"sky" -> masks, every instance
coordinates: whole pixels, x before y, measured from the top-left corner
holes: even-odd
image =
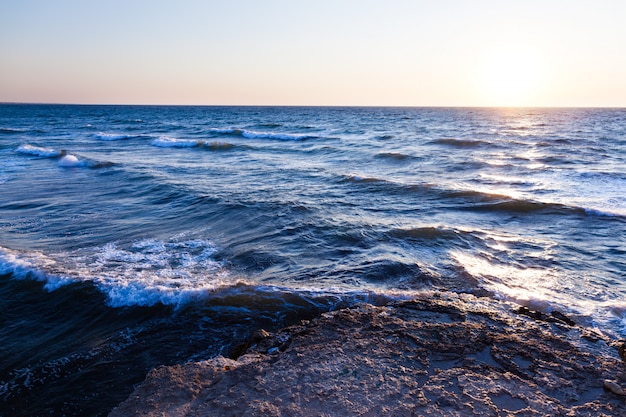
[[[430,106],[505,106],[626,107],[626,0],[384,0],[318,0],[314,1],[284,0],[116,0],[98,1],[76,0],[0,0],[0,102],[90,103],[107,104]]]

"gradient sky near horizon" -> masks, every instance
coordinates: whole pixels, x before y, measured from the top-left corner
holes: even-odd
[[[375,105],[396,106],[545,106],[626,107],[626,0],[440,0],[330,1],[264,0],[197,1],[127,0],[89,1],[79,0],[1,0],[0,5],[0,102],[106,103],[111,104]]]

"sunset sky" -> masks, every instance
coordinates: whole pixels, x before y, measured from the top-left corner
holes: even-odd
[[[290,1],[114,0],[102,1],[66,0],[0,1],[0,102],[108,103],[133,104],[360,105],[421,106],[581,106],[626,107],[626,0],[526,0],[522,1],[484,0]]]

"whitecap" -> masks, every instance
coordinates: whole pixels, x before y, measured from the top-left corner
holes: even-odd
[[[240,132],[239,130],[232,128],[211,128],[210,130],[209,128],[209,132],[217,134],[231,134],[235,133]]]
[[[289,133],[282,133],[270,131],[265,132],[263,131],[257,131],[234,128],[213,128],[208,131],[215,134],[226,134],[239,136],[250,139],[261,139],[284,140],[303,140],[312,138],[315,136]]]
[[[587,215],[601,217],[626,217],[626,208],[622,207],[608,207],[604,208],[584,208],[584,210]]]
[[[287,140],[303,140],[312,137],[307,135],[302,135],[282,133],[270,132],[262,132],[242,130],[242,136],[246,138],[253,139],[264,139]]]
[[[145,239],[123,247],[113,242],[100,247],[71,252],[63,252],[44,255],[39,252],[19,252],[0,248],[0,274],[11,274],[18,279],[32,279],[45,282],[44,288],[50,292],[71,283],[92,282],[107,298],[107,304],[112,307],[149,306],[160,304],[179,307],[217,297],[228,297],[231,303],[248,303],[251,298],[257,300],[290,298],[295,293],[313,303],[318,302],[326,306],[340,305],[396,298],[392,295],[379,294],[366,289],[316,287],[312,286],[284,287],[269,285],[256,285],[231,274],[215,256],[217,249],[210,241],[199,239],[176,241],[163,241],[155,239]]]
[[[152,146],[167,148],[184,148],[202,146],[202,141],[190,139],[180,139],[163,136],[159,137],[151,142]]]
[[[209,242],[204,240],[193,240],[178,242],[166,242],[155,240],[144,240],[125,248],[120,248],[113,242],[102,247],[72,252],[45,254],[36,251],[20,252],[0,247],[0,275],[11,275],[17,279],[30,279],[45,282],[44,288],[50,292],[71,283],[91,282],[107,296],[107,303],[113,307],[132,306],[136,305],[147,306],[158,304],[179,306],[193,300],[205,297],[216,289],[241,283],[231,278],[221,263],[212,258],[217,249]]]
[[[20,252],[0,247],[0,275],[11,275],[17,279],[30,279],[45,282],[44,288],[49,291],[53,291],[59,288],[75,281],[72,277],[58,272],[58,266],[56,261],[40,252],[36,251],[26,252]]]
[[[79,167],[84,166],[87,164],[85,162],[80,160],[75,156],[71,154],[68,154],[64,156],[58,161],[58,165],[62,167]]]
[[[135,136],[131,135],[123,134],[107,133],[100,132],[93,135],[97,138],[104,141],[114,141],[128,139],[129,139]]]
[[[26,129],[16,128],[4,127],[0,127],[0,133],[10,134],[17,133],[23,133],[28,131]]]
[[[53,148],[48,148],[40,147],[28,144],[24,144],[19,146],[16,150],[16,152],[23,154],[29,155],[49,158],[53,158],[58,157],[64,155],[65,151],[52,149]]]

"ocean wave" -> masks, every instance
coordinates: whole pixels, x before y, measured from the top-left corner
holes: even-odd
[[[464,205],[458,208],[476,211],[507,212],[517,214],[526,214],[542,212],[546,213],[561,214],[569,213],[573,214],[584,215],[586,211],[581,207],[573,206],[555,202],[545,202],[529,199],[520,199],[502,195],[471,191],[465,192],[454,192],[450,194],[454,196],[475,200],[473,204]]]
[[[221,142],[215,141],[213,142],[204,142],[202,143],[202,147],[208,150],[215,151],[228,151],[233,149],[240,148],[240,146],[236,145],[226,142]]]
[[[379,153],[375,156],[376,158],[389,160],[401,162],[401,161],[405,161],[413,159],[416,159],[413,156],[401,153],[393,152],[382,152],[384,153]]]
[[[17,153],[44,158],[58,159],[57,163],[59,167],[68,168],[78,168],[82,167],[91,168],[99,168],[108,167],[114,165],[112,162],[104,161],[96,161],[69,153],[65,150],[55,150],[57,149],[39,147],[28,144],[20,145],[16,150]]]
[[[626,220],[626,208],[613,208],[607,207],[602,209],[596,208],[582,208],[587,215],[593,216],[613,218]]]
[[[9,275],[17,279],[30,279],[45,282],[44,289],[52,291],[75,281],[72,277],[63,274],[58,271],[58,266],[56,261],[40,252],[35,251],[25,252],[20,252],[0,247],[0,275]]]
[[[382,178],[364,176],[357,174],[341,175],[339,183],[365,184],[370,191],[394,194],[432,196],[437,196],[443,204],[454,204],[448,208],[455,207],[460,210],[509,213],[514,214],[530,214],[534,213],[572,215],[590,215],[612,217],[616,218],[625,217],[623,208],[617,207],[613,208],[609,206],[601,208],[588,207],[575,204],[570,204],[557,201],[544,201],[480,190],[448,188],[433,184],[405,184]]]
[[[27,155],[36,156],[46,158],[56,158],[64,156],[67,152],[64,150],[57,150],[49,148],[40,147],[28,144],[24,144],[19,146],[16,150],[16,152]]]
[[[446,241],[450,241],[470,233],[448,227],[438,226],[422,226],[424,227],[402,228],[392,229],[388,234],[389,237],[405,240],[407,239],[412,240],[419,240],[432,241],[442,239]]]
[[[68,154],[64,156],[59,160],[58,165],[62,167],[78,167],[87,166],[87,162],[83,160],[79,160],[77,156],[70,154]]]
[[[604,324],[614,321],[613,303],[608,302],[592,303],[583,294],[573,293],[560,290],[563,286],[572,284],[565,284],[566,277],[561,276],[556,269],[541,267],[534,264],[530,265],[524,265],[516,262],[502,261],[484,254],[475,254],[454,250],[449,252],[451,257],[457,264],[459,269],[476,280],[479,286],[489,291],[495,298],[524,306],[532,310],[539,311],[550,314],[554,311],[564,311],[570,316],[575,316],[589,325],[596,326],[600,321]]]
[[[100,132],[95,134],[94,135],[95,138],[105,141],[113,141],[130,139],[138,137],[135,135],[122,134],[114,133],[106,133]]]
[[[82,168],[80,167],[95,169],[109,167],[115,165],[111,162],[107,161],[96,161],[86,158],[80,157],[69,153],[61,157],[58,162],[58,166],[65,168]]]
[[[533,186],[536,184],[534,182],[526,178],[522,177],[516,177],[512,176],[500,175],[485,174],[481,173],[479,176],[482,182],[489,184],[498,185],[504,185],[511,186],[509,185],[526,186]],[[502,167],[506,165],[496,165]]]
[[[51,291],[72,283],[91,282],[107,296],[109,305],[114,307],[131,306],[149,306],[157,304],[176,305],[186,302],[203,294],[233,283],[227,279],[220,263],[211,258],[216,249],[209,242],[198,240],[178,242],[164,242],[152,240],[143,240],[123,249],[112,243],[96,249],[87,254],[79,253],[67,253],[45,254],[38,252],[19,252],[0,247],[0,274],[5,275],[9,274],[18,279],[32,279],[45,282],[44,288]]]
[[[309,135],[286,133],[256,131],[234,128],[214,128],[209,130],[210,133],[237,136],[252,139],[267,139],[276,140],[295,141],[318,138],[317,136]]]
[[[1,128],[0,129],[0,134],[11,134],[24,133],[28,131],[29,130],[17,128],[9,128],[3,127]]]
[[[348,174],[341,177],[341,182],[355,183],[376,184],[385,184],[394,185],[394,183],[390,181],[383,179],[375,177],[369,177],[356,174]]]
[[[152,146],[166,148],[184,148],[197,147],[202,146],[203,142],[199,140],[189,139],[183,139],[173,138],[165,136],[161,136],[153,140],[151,143]]]
[[[573,202],[545,201],[533,199],[515,197],[507,195],[476,190],[461,190],[439,189],[439,193],[447,198],[466,200],[456,207],[462,210],[478,211],[507,212],[514,214],[530,214],[534,213],[553,214],[564,214],[582,216],[595,216],[616,218],[617,219],[626,218],[626,210],[623,205],[617,205],[606,204],[602,207],[595,207],[591,205],[579,204]]]
[[[264,128],[278,128],[284,126],[280,123],[262,123],[257,126]]]
[[[488,145],[491,146],[495,145],[491,142],[475,139],[462,139],[449,138],[445,139],[440,139],[434,140],[430,143],[441,145],[445,145],[455,147],[464,148],[468,148],[479,147]]]
[[[298,288],[265,284],[260,285],[232,276],[214,256],[217,250],[211,243],[205,240],[194,240],[175,242],[167,242],[155,240],[143,240],[123,249],[112,243],[100,248],[89,254],[69,253],[44,254],[40,252],[20,252],[0,247],[0,275],[7,275],[17,279],[28,279],[44,282],[44,289],[51,292],[71,284],[88,283],[93,285],[107,297],[107,304],[111,307],[148,306],[163,305],[178,307],[193,304],[199,306],[210,304],[251,309],[283,309],[289,304],[299,305],[306,304],[325,310],[361,302],[384,303],[402,296],[362,289],[316,287],[311,285]]]

